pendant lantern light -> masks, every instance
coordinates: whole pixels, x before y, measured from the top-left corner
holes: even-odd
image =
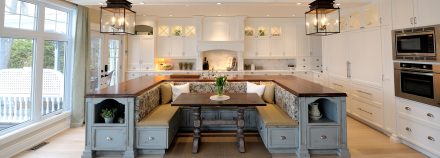
[[[334,7],[334,0],[315,0],[315,1],[309,4],[310,11],[306,12],[305,15],[306,35],[315,35],[324,36],[332,34],[340,33],[340,8],[338,7]]]
[[[106,2],[106,6],[101,7],[100,32],[102,33],[119,34],[135,34],[135,28],[136,12],[135,12],[131,10],[132,4],[131,6],[132,3],[126,0],[107,0]]]

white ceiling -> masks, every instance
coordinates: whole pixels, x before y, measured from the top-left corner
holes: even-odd
[[[308,4],[313,0],[216,0],[218,1],[210,0],[128,0],[133,3],[133,10],[137,12],[137,15],[143,16],[152,15],[162,17],[190,17],[194,15],[215,16],[233,16],[242,15],[250,17],[303,17],[305,12],[308,10]],[[98,9],[98,7],[105,4],[105,0],[67,0],[69,1],[78,4],[87,6]],[[337,3],[341,4],[340,8],[358,6],[366,3],[372,0],[337,0]],[[220,5],[216,3],[221,3]]]

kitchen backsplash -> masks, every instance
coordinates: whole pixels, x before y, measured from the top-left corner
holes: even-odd
[[[250,64],[248,65],[254,64],[257,70],[259,69],[266,70],[289,70],[288,65],[296,65],[296,61],[293,59],[245,59],[244,62],[245,65]]]

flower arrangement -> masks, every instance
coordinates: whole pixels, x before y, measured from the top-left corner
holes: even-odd
[[[215,78],[215,85],[216,93],[218,96],[222,96],[224,91],[224,87],[226,84],[227,80],[227,76],[218,76],[216,77]]]
[[[101,112],[101,118],[102,116],[105,120],[105,123],[112,123],[113,121],[114,116],[115,118],[115,114],[117,110],[118,109],[115,108],[111,109],[102,109]]]

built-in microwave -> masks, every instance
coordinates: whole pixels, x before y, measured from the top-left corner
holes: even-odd
[[[417,63],[395,63],[394,67],[395,73],[395,95],[399,97],[420,102],[431,105],[438,106],[440,107],[440,65],[425,64]]]
[[[435,26],[431,27],[417,28],[405,30],[399,30],[393,31],[394,37],[393,47],[394,57],[395,60],[410,60],[433,61],[440,61],[440,26]]]

